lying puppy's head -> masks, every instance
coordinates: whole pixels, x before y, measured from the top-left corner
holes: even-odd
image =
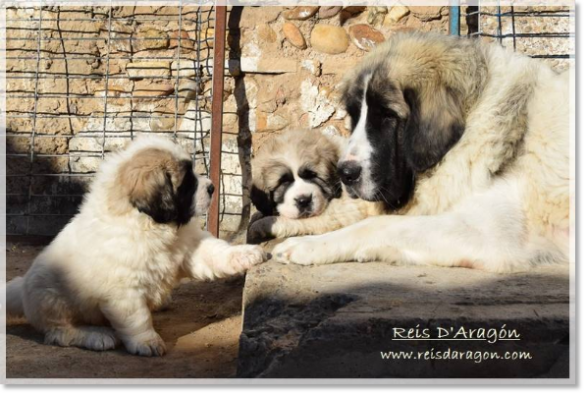
[[[214,188],[210,180],[194,173],[192,163],[188,154],[180,146],[162,138],[146,137],[136,140],[112,162],[106,164],[105,176],[112,180],[107,197],[109,205],[112,211],[121,213],[130,210],[136,210],[149,216],[155,222],[161,224],[174,224],[178,226],[185,225],[197,214],[205,213],[209,207]]]
[[[341,195],[341,186],[336,171],[336,165],[339,158],[339,145],[331,138],[327,137],[316,131],[292,130],[275,137],[266,142],[255,155],[252,165],[253,173],[253,183],[251,193],[251,200],[258,210],[264,215],[280,215],[291,219],[312,217],[322,213],[331,199]]]
[[[465,129],[465,111],[478,92],[477,84],[481,83],[486,66],[473,48],[472,40],[462,40],[437,35],[415,34],[399,35],[376,49],[345,81],[343,93],[346,108],[352,122],[352,134],[347,147],[338,165],[339,174],[350,195],[371,201],[384,201],[389,209],[397,209],[405,205],[412,196],[417,175],[435,166],[459,140]]]

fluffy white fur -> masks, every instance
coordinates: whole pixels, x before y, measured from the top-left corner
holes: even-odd
[[[152,326],[151,311],[161,306],[181,278],[187,277],[200,280],[210,280],[238,274],[263,261],[265,257],[261,248],[247,245],[232,246],[200,229],[196,217],[184,226],[156,223],[147,215],[134,208],[127,198],[118,194],[117,174],[122,166],[144,150],[155,148],[171,153],[176,160],[189,160],[189,156],[182,148],[166,139],[149,137],[136,140],[128,148],[104,161],[79,212],[54,240],[35,260],[32,266],[23,278],[15,278],[7,287],[8,316],[24,316],[37,329],[45,334],[45,343],[63,346],[76,346],[93,350],[112,350],[121,341],[130,353],[146,356],[159,356],[165,353],[165,344]],[[210,202],[210,196],[206,190],[210,183],[206,178],[198,177],[198,188],[196,193],[197,213],[206,212]]]
[[[318,264],[346,261],[382,261],[469,267],[495,272],[525,271],[542,262],[568,262],[569,249],[571,184],[569,166],[569,73],[558,74],[539,61],[509,52],[495,45],[477,45],[487,67],[487,80],[481,91],[478,86],[470,86],[471,95],[478,94],[478,100],[467,112],[465,134],[433,170],[420,176],[412,200],[399,214],[369,218],[343,229],[323,235],[292,238],[275,247],[273,254],[277,260],[285,263]],[[500,111],[517,94],[527,94],[526,113],[512,114]],[[415,38],[403,44],[412,48],[428,45],[425,38]],[[445,78],[459,78],[460,69]],[[372,56],[385,56],[383,51]]]

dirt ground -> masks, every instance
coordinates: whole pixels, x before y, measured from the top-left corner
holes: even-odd
[[[241,313],[243,278],[233,280],[205,283],[190,282],[181,285],[173,294],[173,301],[167,310],[153,314],[155,328],[167,344],[167,354],[161,358],[148,358],[129,355],[123,348],[106,352],[97,352],[73,348],[43,345],[43,336],[23,321],[9,320],[7,330],[7,378],[226,378],[235,376],[238,351],[238,341],[242,325]],[[42,247],[9,243],[7,247],[7,280],[24,274]]]

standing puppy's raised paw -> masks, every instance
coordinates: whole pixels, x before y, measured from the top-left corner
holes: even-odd
[[[245,272],[254,266],[264,262],[267,258],[267,255],[260,246],[248,245],[238,245],[236,246],[232,246],[227,250],[227,254],[224,259],[225,259],[224,264],[226,273],[231,274],[237,274]]]

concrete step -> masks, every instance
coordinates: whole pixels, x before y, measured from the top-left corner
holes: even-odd
[[[271,261],[248,272],[244,294],[244,321],[240,344],[238,376],[276,378],[490,378],[569,377],[569,276],[567,267],[544,267],[529,273],[502,275],[467,269],[430,267],[397,266],[386,263],[346,263],[306,267],[280,264]],[[530,352],[531,359],[515,360],[491,359],[480,362],[474,361],[488,356],[477,353],[497,353],[503,359],[506,353]],[[515,330],[521,339],[490,342],[486,339],[491,328],[497,332]],[[416,359],[384,359],[380,352],[414,352],[412,358],[427,351],[437,357],[421,355]],[[478,331],[466,337],[481,337],[481,340],[465,340],[461,332],[454,340],[454,335],[461,327],[468,334],[470,329],[485,329],[484,337]],[[400,339],[407,336],[410,328],[412,337],[425,337],[426,331],[429,339]],[[449,336],[440,338],[439,328],[454,332]],[[449,360],[444,351],[451,351]]]

